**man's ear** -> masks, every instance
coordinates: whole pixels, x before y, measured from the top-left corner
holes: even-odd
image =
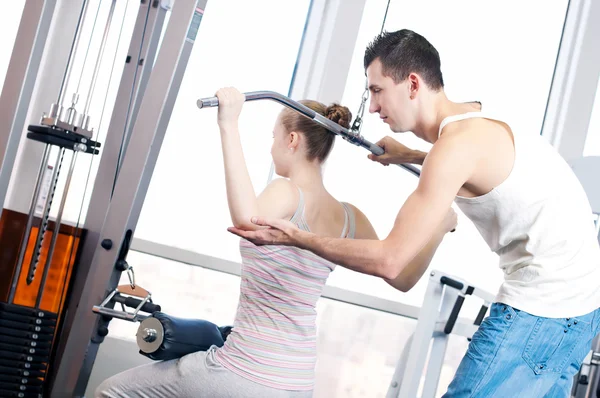
[[[409,91],[409,96],[412,100],[413,99],[415,98],[420,88],[421,84],[421,77],[415,73],[410,73],[407,79],[408,83],[407,87]]]

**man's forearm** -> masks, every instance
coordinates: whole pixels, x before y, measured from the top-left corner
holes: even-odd
[[[426,156],[427,156],[427,152],[423,152],[418,150],[411,150],[411,151],[406,162],[404,163],[417,164],[422,165]]]
[[[349,239],[331,238],[319,236],[315,234],[301,231],[296,238],[299,247],[310,251],[321,257],[339,265],[354,271],[385,278],[393,278],[400,270],[396,270],[397,264],[390,263],[386,254],[384,242],[379,240]]]
[[[405,292],[409,291],[419,280],[428,267],[444,237],[445,233],[441,228],[419,253],[402,271],[395,279],[386,279],[386,282],[398,290]]]

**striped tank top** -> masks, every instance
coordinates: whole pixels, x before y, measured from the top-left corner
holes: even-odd
[[[223,347],[216,350],[215,356],[221,365],[233,372],[252,381],[274,388],[286,390],[307,391],[314,389],[316,357],[316,305],[330,272],[335,268],[334,264],[308,251],[294,247],[269,245],[257,246],[242,238],[240,246],[242,260],[240,298],[233,328]],[[341,238],[353,238],[355,230],[354,213],[346,203],[342,203],[345,211],[345,223]],[[301,189],[298,208],[291,220],[301,230],[310,231],[304,216],[304,199]]]

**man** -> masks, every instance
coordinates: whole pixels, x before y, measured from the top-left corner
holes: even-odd
[[[591,219],[591,208],[582,187],[566,163],[550,145],[534,132],[513,132],[508,124],[482,111],[479,103],[454,103],[445,96],[438,52],[425,38],[409,30],[381,34],[367,48],[364,61],[371,97],[370,112],[377,113],[393,132],[410,132],[433,145],[428,154],[411,150],[388,137],[377,143],[385,149],[383,156],[370,158],[383,164],[414,163],[423,165],[419,185],[402,206],[391,232],[384,240],[353,240],[331,239],[300,231],[285,220],[253,219],[254,224],[271,227],[255,231],[229,230],[257,244],[281,244],[301,247],[348,268],[390,280],[417,280],[426,270],[407,270],[407,266],[428,242],[454,201],[473,222],[492,250],[498,255],[505,278],[490,312],[474,336],[445,397],[569,397],[572,379],[590,348],[591,340],[600,330],[600,251]]]

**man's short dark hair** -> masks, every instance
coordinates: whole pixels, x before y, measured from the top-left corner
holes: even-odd
[[[418,73],[432,90],[441,90],[444,86],[441,70],[441,63],[438,51],[427,39],[411,30],[403,29],[395,32],[384,32],[376,37],[368,46],[365,52],[364,61],[365,71],[374,60],[379,58],[383,68],[384,75],[389,76],[397,83],[404,81],[412,73]]]

